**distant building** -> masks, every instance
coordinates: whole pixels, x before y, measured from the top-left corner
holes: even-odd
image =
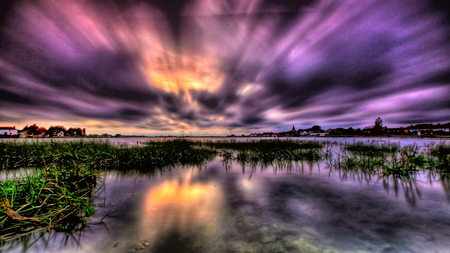
[[[17,130],[14,125],[13,127],[0,127],[0,135],[16,135],[18,134],[18,130]]]
[[[431,124],[423,124],[411,125],[405,128],[389,128],[384,131],[388,133],[388,134],[401,135],[399,134],[408,135],[426,136],[445,135],[450,135],[450,123],[446,123],[448,124],[439,124],[435,125]]]
[[[408,132],[414,135],[427,136],[429,136],[437,134],[441,134],[448,135],[450,132],[450,123],[449,123],[441,125],[441,124],[434,125],[432,124],[421,124],[413,125],[409,126],[406,128]]]
[[[388,133],[388,129],[385,125],[385,127],[379,126],[374,126],[370,127],[366,127],[361,131],[365,134],[372,135],[382,135],[386,133]]]
[[[389,128],[385,131],[387,131],[387,133],[392,134],[404,134],[409,132],[409,130],[402,128]]]
[[[59,137],[63,137],[64,135],[64,131],[60,130],[55,130],[53,134],[55,134],[53,136]]]

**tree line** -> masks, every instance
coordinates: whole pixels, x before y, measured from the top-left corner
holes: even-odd
[[[40,127],[35,124],[34,124],[30,126],[26,126],[21,130],[18,132],[25,136],[39,136],[43,137],[66,136],[85,136],[86,134],[86,129],[84,128],[76,128],[72,127],[68,129],[62,125],[58,126],[50,126],[48,130],[44,127]]]

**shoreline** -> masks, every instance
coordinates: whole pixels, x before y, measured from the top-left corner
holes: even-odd
[[[382,136],[384,135],[369,136],[357,135],[353,136],[349,135],[331,136],[269,136],[124,136],[114,137],[116,136],[107,137],[73,136],[65,136],[43,137],[4,137],[0,135],[0,139],[67,139],[99,139],[136,138],[415,138],[419,139],[430,138],[439,138],[450,139],[450,135],[448,136],[443,135],[437,136],[428,136],[406,135],[398,135]]]

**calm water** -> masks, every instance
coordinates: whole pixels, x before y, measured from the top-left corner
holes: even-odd
[[[329,141],[344,143],[351,143],[355,141],[373,142],[380,143],[399,143],[403,146],[415,143],[421,146],[431,143],[438,143],[443,142],[450,143],[450,138],[377,138],[355,137],[289,137],[278,138],[281,139],[306,140]],[[119,144],[125,143],[131,145],[138,145],[150,141],[156,141],[176,139],[172,137],[163,138],[155,137],[142,137],[138,138],[24,138],[4,139],[0,139],[0,142],[36,142],[59,141],[78,141],[82,140],[87,141],[108,141],[112,143]],[[263,139],[276,139],[271,137],[264,138],[246,137],[229,138],[227,137],[191,137],[193,138],[186,137],[186,139],[197,140],[199,141],[204,140],[228,140],[249,141]]]
[[[104,181],[99,187],[94,201],[98,211],[90,220],[90,227],[73,235],[58,233],[45,234],[42,238],[33,237],[28,243],[35,242],[26,252],[274,252],[450,252],[450,204],[445,185],[427,171],[408,181],[398,182],[396,191],[392,178],[385,182],[375,176],[369,179],[360,173],[343,173],[327,167],[326,163],[312,163],[306,162],[275,166],[248,165],[244,166],[236,163],[225,164],[219,159],[201,167],[175,167],[170,172],[155,175],[109,172],[103,174]],[[420,147],[436,139],[400,139],[402,145],[418,143]],[[5,248],[2,252],[23,252],[23,244]],[[399,141],[381,138],[377,141]],[[341,138],[333,140],[345,141]],[[345,140],[351,142],[353,138]]]

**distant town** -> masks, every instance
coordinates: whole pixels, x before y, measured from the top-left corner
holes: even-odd
[[[450,137],[450,122],[443,124],[439,123],[435,124],[419,124],[396,128],[388,128],[387,126],[383,126],[382,119],[378,117],[373,126],[366,127],[362,129],[359,128],[355,129],[351,127],[347,128],[338,128],[323,130],[318,124],[308,129],[296,129],[294,125],[290,131],[274,133],[275,132],[269,132],[251,133],[249,137],[297,137],[310,136],[327,137],[325,136],[334,137],[355,137],[378,136],[388,137],[407,136],[436,137]]]
[[[40,127],[34,124],[30,126],[26,125],[23,129],[19,130],[15,126],[11,127],[0,127],[0,137],[36,137],[78,137],[82,137],[86,136],[86,128],[67,128],[63,126],[51,126],[48,130],[44,127]]]
[[[424,124],[419,124],[396,128],[391,128],[384,126],[380,117],[378,117],[373,126],[366,127],[362,129],[359,128],[355,129],[351,127],[347,128],[337,128],[324,130],[318,125],[305,129],[296,129],[294,125],[290,131],[280,132],[264,132],[252,133],[248,135],[229,135],[226,137],[304,137],[308,136],[323,137],[368,137],[372,136],[395,137],[401,136],[440,137],[450,137],[450,123]],[[125,135],[117,134],[113,135],[105,133],[103,134],[86,134],[86,128],[73,127],[67,128],[63,126],[50,126],[48,129],[34,125],[26,126],[20,130],[13,126],[0,127],[0,138],[42,138],[63,137],[80,138],[78,137],[97,138],[132,137],[188,137],[183,135],[179,136],[175,135],[157,136],[131,135]]]

